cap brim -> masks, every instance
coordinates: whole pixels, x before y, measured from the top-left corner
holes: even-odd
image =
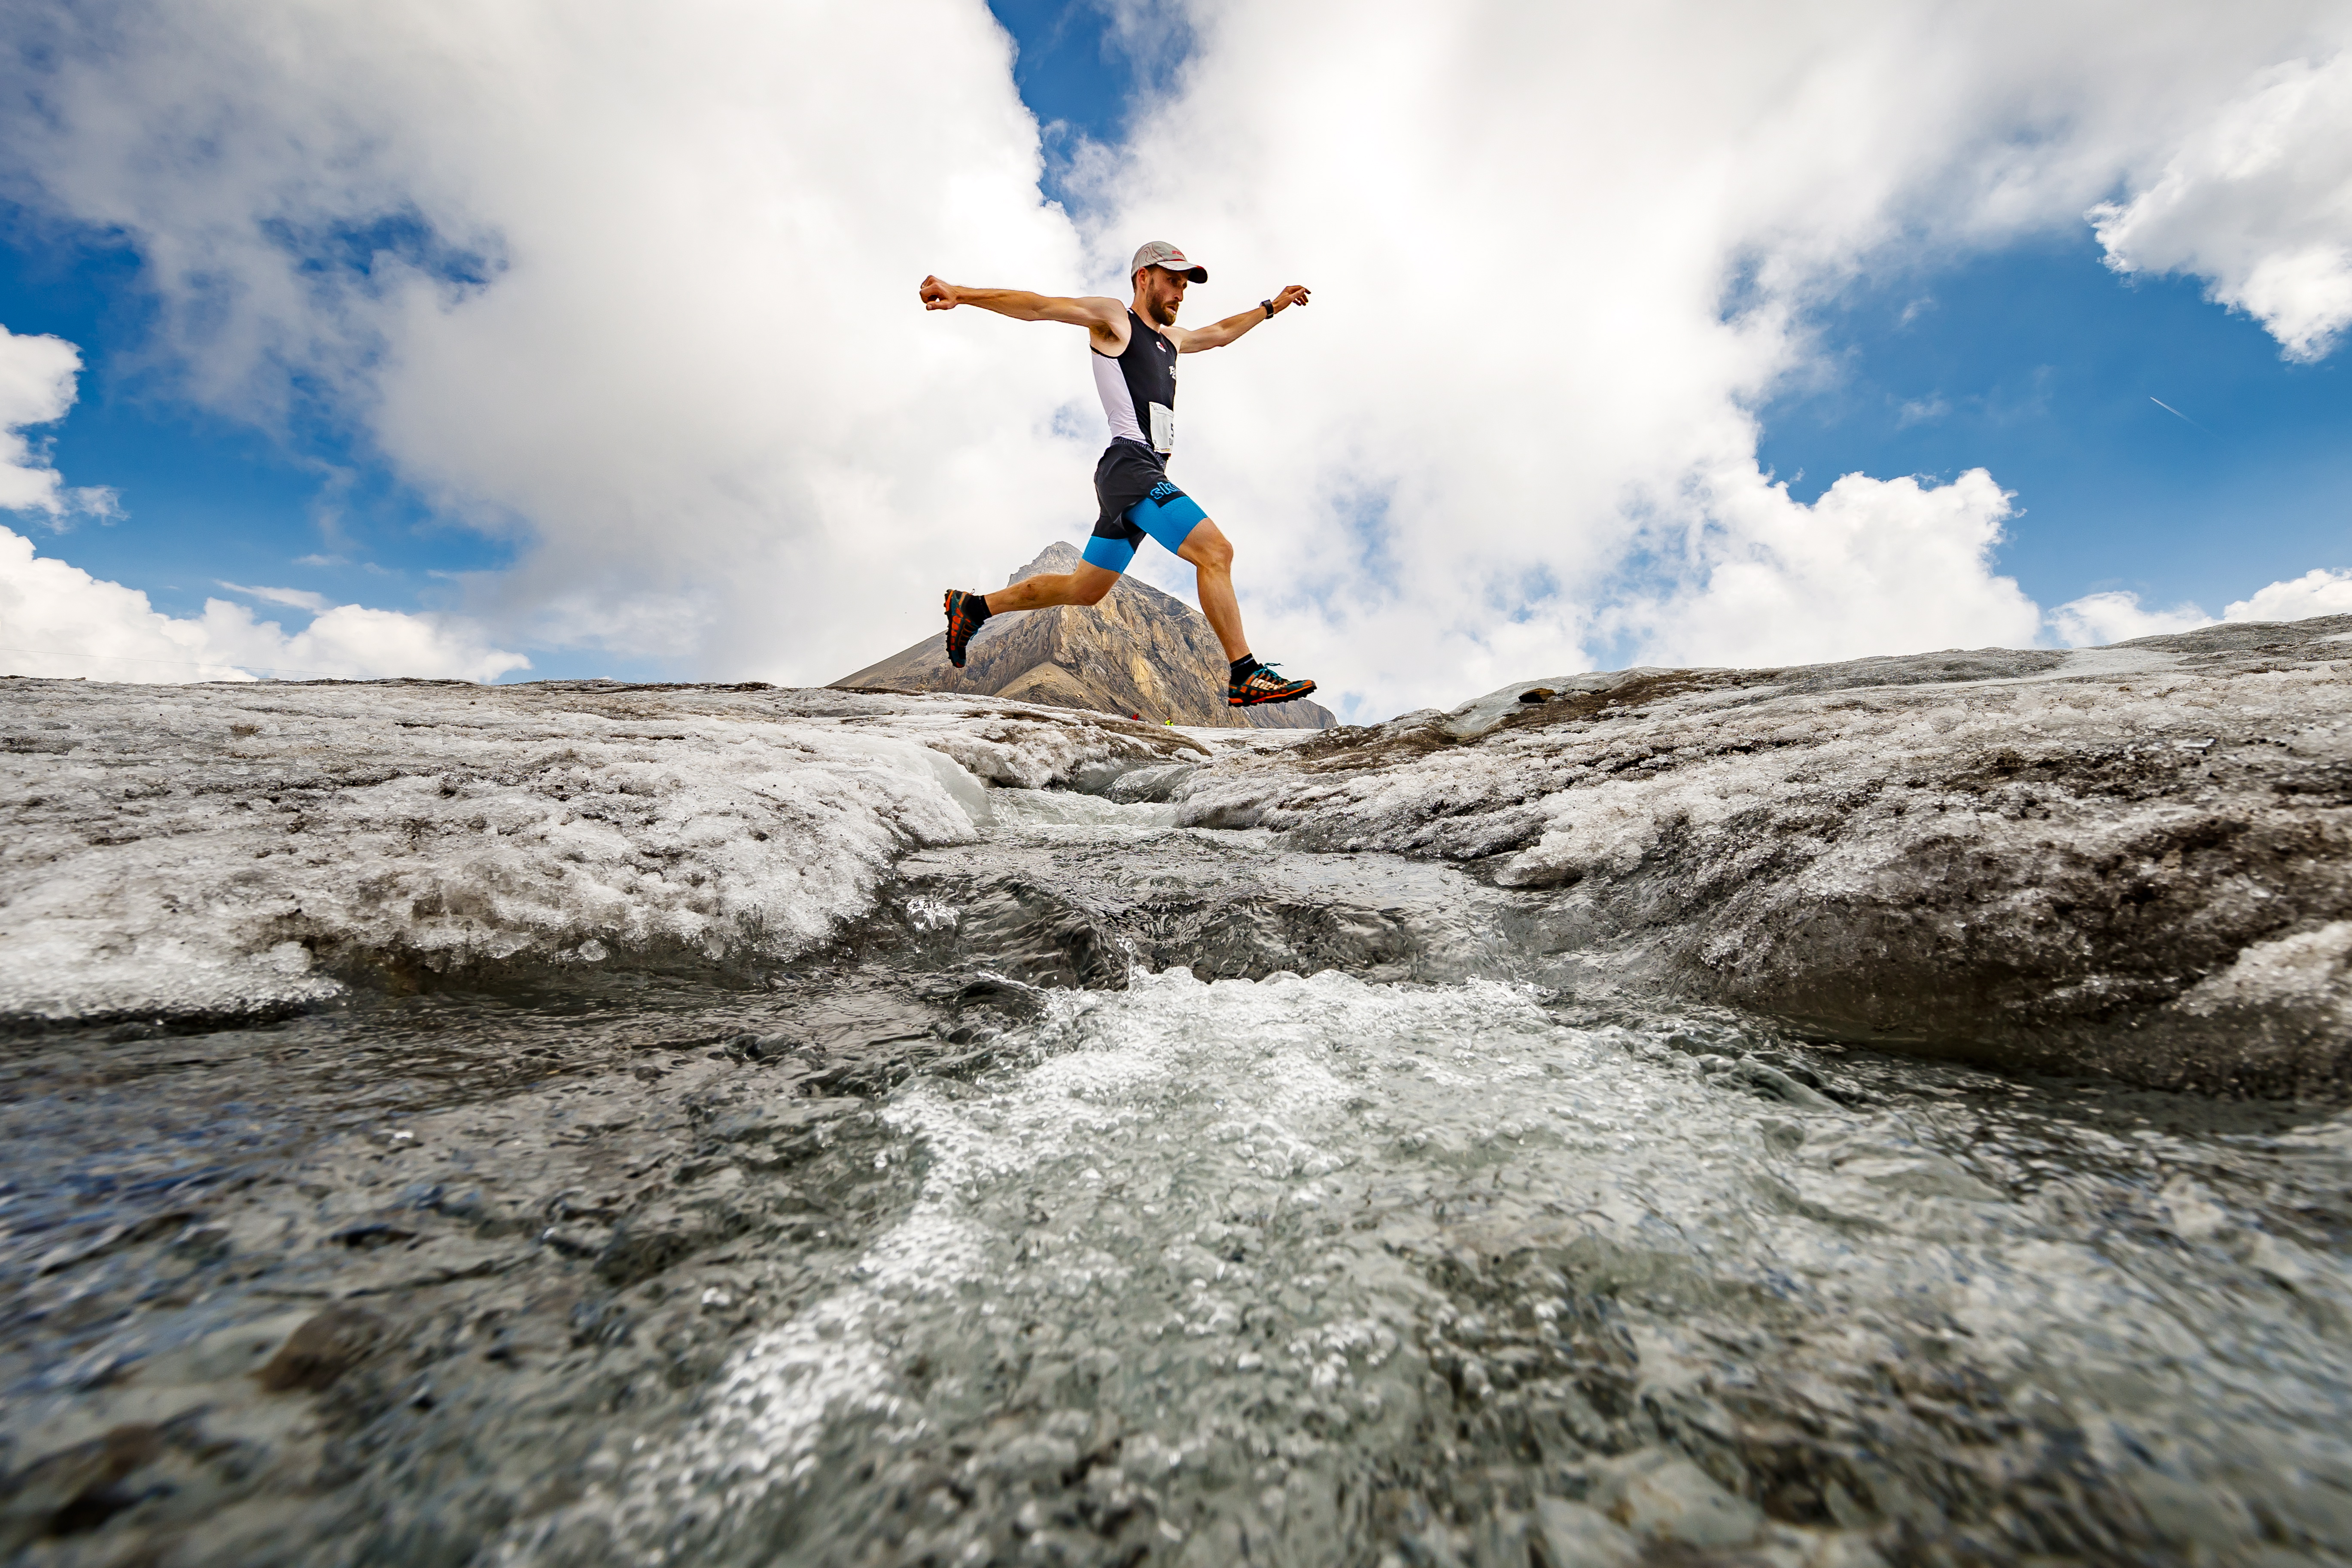
[[[1139,257],[1135,265],[1137,270],[1149,266],[1169,271],[1195,283],[1206,283],[1208,276],[1205,268],[1193,263],[1180,252],[1172,252],[1167,255],[1148,260]]]

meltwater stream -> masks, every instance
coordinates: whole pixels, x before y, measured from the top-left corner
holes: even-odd
[[[353,1126],[293,1160],[302,1167],[276,1234],[289,1258],[163,1294],[121,1286],[120,1354],[223,1339],[300,1298],[368,1304],[379,1363],[318,1394],[329,1456],[294,1502],[212,1483],[261,1522],[173,1535],[168,1498],[98,1491],[95,1521],[17,1529],[25,1562],[501,1563],[509,1564],[1994,1563],[2263,1563],[2352,1561],[2352,1121],[2334,1108],[2241,1106],[1839,1052],[1738,1017],[1547,988],[1473,929],[1508,915],[1463,877],[1368,858],[1296,857],[1256,837],[1174,830],[1162,809],[1008,795],[991,844],[916,866],[899,900],[898,963],[1060,887],[1070,903],[1041,927],[1133,931],[1124,988],[1054,987],[1000,969],[914,976],[916,994],[955,989],[963,1021],[907,1070],[861,1078],[772,1030],[878,1016],[868,969],[803,976],[784,1018],[756,1000],[673,994],[593,1016],[456,1003],[337,1026],[423,1043],[648,1032],[656,1044],[579,1070],[572,1100],[704,1075],[657,1196],[600,1199],[584,1170],[503,1233],[464,1184],[562,1144],[506,1142],[544,1102],[419,1088],[407,1120]],[[1167,958],[1171,931],[1233,953],[1232,931],[1303,926],[1378,950],[1360,970],[1206,980]],[[266,1471],[273,1427],[224,1394],[146,1419],[224,1424]],[[1105,889],[1198,889],[1211,880],[1232,917],[1122,911]],[[1427,980],[1384,931],[1415,924],[1462,979]],[[655,1111],[614,1127],[608,1161],[656,1163]],[[71,1436],[68,1405],[130,1399],[116,1388],[47,1387],[49,1432]],[[431,1304],[433,1294],[536,1271],[492,1309]],[[74,1333],[28,1285],[15,1342]],[[83,1113],[127,1139],[154,1118],[85,1095]],[[1261,869],[1288,889],[1278,919],[1236,894]],[[531,1349],[530,1314],[569,1326]],[[160,1325],[212,1304],[202,1332]]]

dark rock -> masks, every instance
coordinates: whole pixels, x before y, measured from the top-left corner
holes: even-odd
[[[328,1239],[336,1244],[356,1249],[371,1249],[415,1239],[416,1233],[383,1221],[368,1221],[349,1226],[330,1234]]]
[[[253,1374],[263,1388],[273,1393],[298,1391],[322,1392],[375,1351],[388,1328],[382,1318],[362,1309],[338,1302],[300,1324],[268,1363]]]
[[[795,1050],[805,1048],[807,1042],[800,1037],[785,1034],[762,1035],[748,1032],[737,1036],[726,1046],[726,1055],[737,1060],[754,1063],[775,1061]]]
[[[658,1205],[625,1217],[596,1260],[597,1275],[616,1289],[624,1289],[663,1273],[698,1252],[739,1235],[747,1223],[740,1214],[720,1206]]]
[[[541,1234],[541,1240],[560,1255],[572,1258],[598,1258],[605,1249],[608,1238],[607,1233],[589,1226],[551,1226]]]
[[[116,1484],[160,1454],[164,1436],[161,1427],[139,1422],[114,1427],[104,1435],[46,1457],[0,1482],[0,1552],[15,1552],[46,1536],[67,1536],[88,1532],[136,1500],[113,1494]]]

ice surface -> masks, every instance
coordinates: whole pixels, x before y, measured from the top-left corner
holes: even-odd
[[[0,907],[0,1015],[45,1017],[233,1013],[301,1004],[335,992],[334,973],[648,961],[727,963],[790,958],[865,910],[895,856],[910,847],[968,841],[991,813],[989,784],[1035,789],[1089,763],[1133,765],[1200,753],[1177,736],[992,700],[576,683],[483,689],[457,683],[152,687],[14,679],[0,685],[7,891]]]
[[[1278,828],[1304,828],[1345,846],[1477,858],[1507,847],[1516,852],[1502,879],[1521,885],[1570,881],[1591,867],[1634,865],[1671,826],[1720,818],[1725,809],[1782,791],[1881,780],[1910,763],[1933,767],[1986,748],[2013,744],[2120,743],[2213,734],[2219,721],[2262,744],[2281,722],[2323,748],[2344,733],[2343,700],[2352,690],[2352,669],[2320,658],[2301,668],[2194,673],[2122,688],[2085,684],[2174,668],[2177,656],[2137,647],[2018,655],[1958,680],[1935,679],[1937,656],[1794,671],[1635,670],[1514,682],[1444,715],[1412,715],[1361,731],[1351,746],[1307,737],[1307,767],[1290,751],[1228,752],[1191,784],[1187,821],[1247,818]],[[1538,687],[1620,700],[1577,724],[1559,719],[1562,703],[1522,704],[1517,694]],[[1431,730],[1477,747],[1431,747],[1420,739]]]
[[[1314,846],[1480,860],[1504,887],[1571,889],[1560,905],[1590,934],[1641,935],[1699,989],[1876,1037],[2013,1047],[2026,1027],[2105,1019],[2168,1003],[2248,948],[2352,916],[2352,664],[2340,650],[2341,620],[2226,627],[2088,651],[1979,650],[1776,670],[1647,670],[1514,683],[1447,714],[1414,714],[1370,730],[1338,730],[1281,752],[1223,752],[1175,792],[1186,824],[1269,826]],[[2232,1018],[2276,1059],[2244,1070],[2331,1078],[2352,995],[2343,967],[2304,963],[2283,969],[2320,986],[2263,1019]],[[1561,693],[1544,704],[1520,704],[1518,693],[1541,683]],[[2151,1082],[2196,1077],[2168,1057]]]
[[[967,840],[993,808],[986,786],[1068,785],[1113,799],[1171,804],[1184,826],[1277,830],[1297,847],[1474,861],[1494,884],[1543,895],[1538,958],[1575,950],[1588,969],[1758,1007],[1844,1037],[2129,1074],[2145,1082],[2301,1093],[2351,1071],[2352,966],[2300,939],[2352,917],[2352,669],[2340,617],[2277,626],[2231,625],[2095,650],[1973,650],[1764,671],[1642,669],[1514,683],[1455,710],[1318,734],[1171,730],[994,700],[573,683],[156,689],[16,680],[0,687],[8,881],[0,925],[0,1015],[54,1017],[247,1010],[301,1005],[358,973],[403,985],[430,973],[620,963],[754,966],[799,954],[870,904],[877,882],[906,850]],[[1085,833],[1093,805],[1034,802],[1067,834]]]

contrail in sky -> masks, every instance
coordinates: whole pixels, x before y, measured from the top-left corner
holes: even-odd
[[[2151,401],[2160,407],[2190,424],[2194,427],[2203,431],[2204,427],[2179,410],[2165,403],[2161,399],[2151,396]]]

